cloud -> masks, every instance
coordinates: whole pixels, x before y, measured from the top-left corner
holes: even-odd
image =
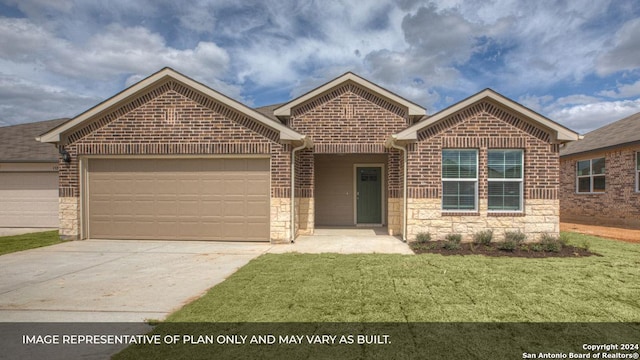
[[[585,95],[576,94],[556,99],[549,95],[541,96],[526,95],[518,99],[520,103],[582,134],[586,133],[609,123],[616,121],[640,111],[640,98],[632,100],[607,101],[601,98]]]
[[[640,34],[640,19],[635,19],[624,24],[620,30],[615,35],[612,48],[597,59],[597,72],[601,75],[608,75],[618,71],[638,69],[640,66],[640,37],[637,35]]]
[[[10,75],[0,74],[0,112],[2,116],[2,121],[6,124],[14,124],[65,117],[70,117],[78,114],[101,101],[101,98],[74,93],[56,86],[44,86],[40,84],[27,81]]]
[[[602,96],[613,98],[627,98],[636,96],[640,96],[640,79],[634,83],[630,84],[619,84],[615,90],[604,90],[597,93]]]

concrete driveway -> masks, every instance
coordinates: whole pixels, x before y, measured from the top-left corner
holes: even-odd
[[[0,320],[5,322],[138,322],[147,319],[162,319],[226,278],[252,259],[268,251],[273,246],[266,243],[241,243],[174,241],[137,241],[87,240],[71,242],[0,256]]]

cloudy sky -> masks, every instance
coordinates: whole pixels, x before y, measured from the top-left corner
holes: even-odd
[[[303,0],[112,0],[0,0],[0,126],[63,117],[72,117],[167,65],[251,107],[285,102],[350,70],[427,108],[430,115],[487,87],[581,133],[640,111],[640,2],[636,0],[490,0],[399,0],[361,1]]]

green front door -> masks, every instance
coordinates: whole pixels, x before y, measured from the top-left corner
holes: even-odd
[[[356,167],[356,182],[357,224],[382,224],[382,176],[380,167]]]

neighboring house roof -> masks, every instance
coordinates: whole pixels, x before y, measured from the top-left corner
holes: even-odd
[[[568,144],[560,150],[560,156],[566,156],[601,149],[614,147],[632,143],[640,142],[640,113],[637,113],[609,124],[585,134],[582,140]]]
[[[412,117],[417,116],[422,116],[426,114],[426,109],[383,88],[365,79],[358,76],[351,72],[348,72],[319,87],[312,90],[301,96],[274,109],[274,115],[280,117],[287,117],[291,115],[292,108],[318,96],[327,91],[345,82],[350,81],[359,85],[395,103],[408,108],[408,115]]]
[[[513,101],[490,89],[486,89],[461,101],[423,120],[392,136],[395,140],[402,141],[416,141],[418,132],[423,129],[445,119],[459,111],[481,101],[489,101],[495,103],[526,117],[524,120],[528,121],[551,132],[553,137],[552,141],[561,143],[578,140],[579,135],[573,131]]]
[[[58,151],[56,147],[49,144],[37,142],[36,137],[45,132],[64,123],[70,119],[65,118],[0,127],[0,162],[58,162]]]
[[[102,114],[124,105],[134,97],[152,87],[171,80],[178,82],[184,85],[251,118],[268,127],[279,132],[281,140],[288,141],[305,141],[305,136],[300,134],[263,114],[208,87],[170,68],[164,68],[88,110],[60,126],[42,135],[38,140],[42,142],[49,142],[56,143],[60,141],[62,134],[74,129],[80,127],[82,123],[93,120]]]

